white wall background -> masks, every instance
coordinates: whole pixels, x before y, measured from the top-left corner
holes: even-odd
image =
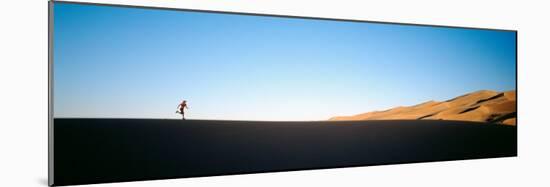
[[[373,1],[347,0],[308,1],[304,0],[233,0],[229,1],[201,0],[172,1],[168,0],[95,0],[94,2],[229,11],[336,18],[445,25],[509,29],[519,29],[518,43],[519,73],[518,93],[519,99],[519,157],[511,158],[488,159],[382,166],[242,175],[103,184],[89,186],[244,186],[366,186],[490,186],[550,186],[548,174],[550,169],[550,148],[549,101],[547,96],[550,91],[549,63],[550,25],[548,19],[550,6],[543,1],[483,1],[467,0],[455,1],[419,0],[414,1],[400,0]],[[0,186],[46,186],[47,182],[47,0],[26,1],[12,0],[2,2],[0,14],[0,129]]]

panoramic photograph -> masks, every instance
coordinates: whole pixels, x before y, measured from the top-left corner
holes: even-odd
[[[53,8],[51,83],[53,111],[54,149],[54,180],[56,185],[63,185],[206,176],[393,164],[517,156],[517,118],[516,51],[517,39],[515,31],[291,17],[97,5],[55,2]]]

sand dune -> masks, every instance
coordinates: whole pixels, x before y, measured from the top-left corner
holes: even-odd
[[[330,118],[331,121],[352,120],[385,120],[408,119],[416,119],[421,120],[426,119],[471,121],[495,123],[510,125],[516,125],[516,91],[498,92],[486,90],[479,91],[467,94],[445,101],[430,101],[413,106],[403,107],[398,107],[383,111],[376,111],[350,116],[339,116]]]
[[[54,186],[142,180],[165,179],[181,177],[193,177],[266,172],[365,166],[406,163],[517,156],[517,127],[500,125],[483,125],[479,122],[422,120],[324,121],[294,121],[284,122],[252,121],[194,120],[142,119],[100,119],[96,118],[82,119],[63,119],[55,118],[54,123],[55,138],[54,179]]]

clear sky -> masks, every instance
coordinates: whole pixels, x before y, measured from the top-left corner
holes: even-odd
[[[445,100],[470,92],[485,89],[499,91],[515,90],[516,42],[515,32],[367,23],[223,14],[66,4],[57,2],[54,8],[54,117],[121,118],[181,118],[175,112],[180,100],[186,99],[190,108],[186,114],[189,119],[271,120],[279,121],[298,120],[325,120],[336,115],[350,115],[399,106],[413,105],[430,100]]]

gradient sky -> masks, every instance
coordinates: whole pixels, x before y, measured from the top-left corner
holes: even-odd
[[[56,2],[54,9],[54,117],[181,118],[175,112],[180,100],[187,99],[190,108],[186,113],[188,118],[199,119],[262,120],[325,120],[336,115],[350,115],[399,106],[413,105],[430,100],[445,100],[470,92],[485,89],[499,91],[515,90],[516,39],[515,32],[351,22],[191,12],[70,4]]]

